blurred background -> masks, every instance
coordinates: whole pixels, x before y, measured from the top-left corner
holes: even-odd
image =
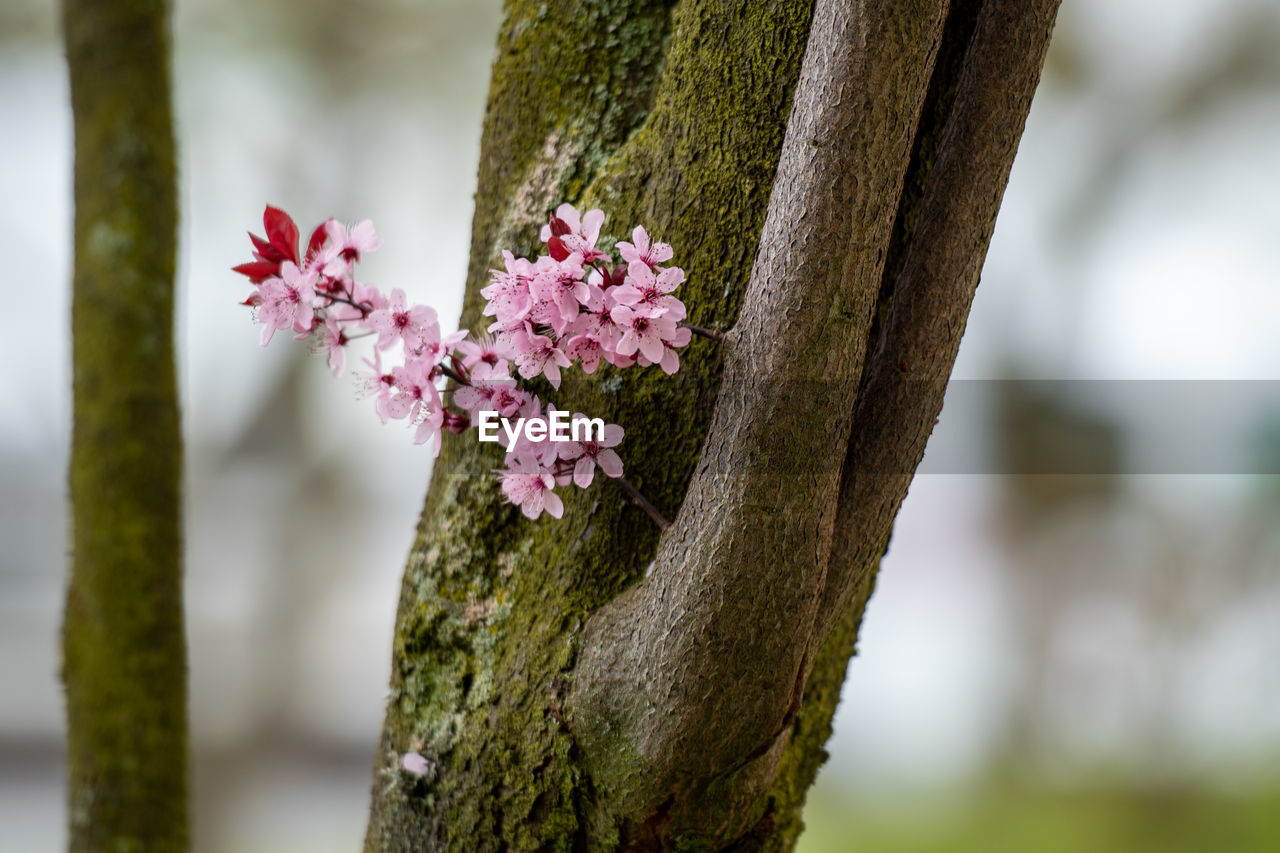
[[[1280,256],[1280,8],[1271,0],[1067,0],[1016,163],[940,426],[902,512],[848,677],[827,764],[810,799],[802,851],[1259,851],[1280,849]],[[278,0],[185,0],[176,4],[175,81],[182,170],[180,345],[187,445],[188,605],[197,851],[351,851],[360,847],[387,676],[399,575],[432,460],[300,346],[259,348],[232,265],[245,259],[265,201],[286,207],[305,228],[326,217],[373,219],[386,245],[363,265],[365,279],[435,305],[447,325],[460,311],[482,111],[500,9],[497,0],[303,4]],[[68,525],[64,484],[68,443],[71,120],[53,3],[7,0],[0,12],[0,240],[8,271],[0,285],[12,312],[0,341],[0,842],[3,851],[55,851],[65,846],[58,638]]]

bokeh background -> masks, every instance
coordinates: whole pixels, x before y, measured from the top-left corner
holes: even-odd
[[[900,518],[845,689],[827,764],[810,799],[802,851],[1259,851],[1280,849],[1280,212],[1280,8],[1271,0],[1066,0],[1005,201],[941,423]],[[180,343],[187,448],[188,602],[197,851],[350,851],[360,846],[387,677],[398,580],[432,462],[401,428],[380,426],[368,403],[285,337],[264,352],[240,300],[247,287],[228,267],[243,260],[265,201],[287,207],[305,227],[328,216],[374,220],[386,246],[363,265],[366,279],[436,306],[447,324],[460,310],[482,110],[500,9],[498,1],[183,0],[176,4],[174,65],[182,176]],[[70,109],[52,2],[8,0],[0,8],[0,286],[7,306],[0,354],[0,850],[49,852],[64,847],[63,716],[57,645],[68,531],[64,477],[69,436]]]

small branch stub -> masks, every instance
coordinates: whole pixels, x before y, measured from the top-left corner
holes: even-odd
[[[721,331],[692,324],[683,321],[680,325],[688,329],[694,334],[714,341],[718,343],[723,343],[725,339],[725,333]]]

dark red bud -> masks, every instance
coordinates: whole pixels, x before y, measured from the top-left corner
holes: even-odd
[[[443,429],[455,434],[460,434],[466,431],[470,424],[469,419],[466,415],[460,415],[447,410],[444,412],[444,419],[442,425]]]
[[[565,221],[553,215],[549,221],[551,233],[552,237],[560,237],[571,233],[571,228]]]

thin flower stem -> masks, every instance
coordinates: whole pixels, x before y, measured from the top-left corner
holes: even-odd
[[[688,329],[694,334],[719,342],[723,342],[725,336],[724,332],[699,326],[685,322],[681,322],[680,325]]]
[[[357,303],[351,299],[328,291],[323,291],[317,294],[321,298],[329,299],[331,303],[336,302],[348,305],[361,311],[362,315],[366,316],[371,312],[372,308],[367,304],[361,303]],[[340,291],[344,293],[347,291]]]
[[[671,524],[652,503],[633,485],[623,477],[611,478],[625,491],[632,501],[647,513],[663,531]]]
[[[453,380],[461,385],[468,386],[471,384],[468,379],[461,376],[448,367],[440,363],[439,368],[442,374]]]

